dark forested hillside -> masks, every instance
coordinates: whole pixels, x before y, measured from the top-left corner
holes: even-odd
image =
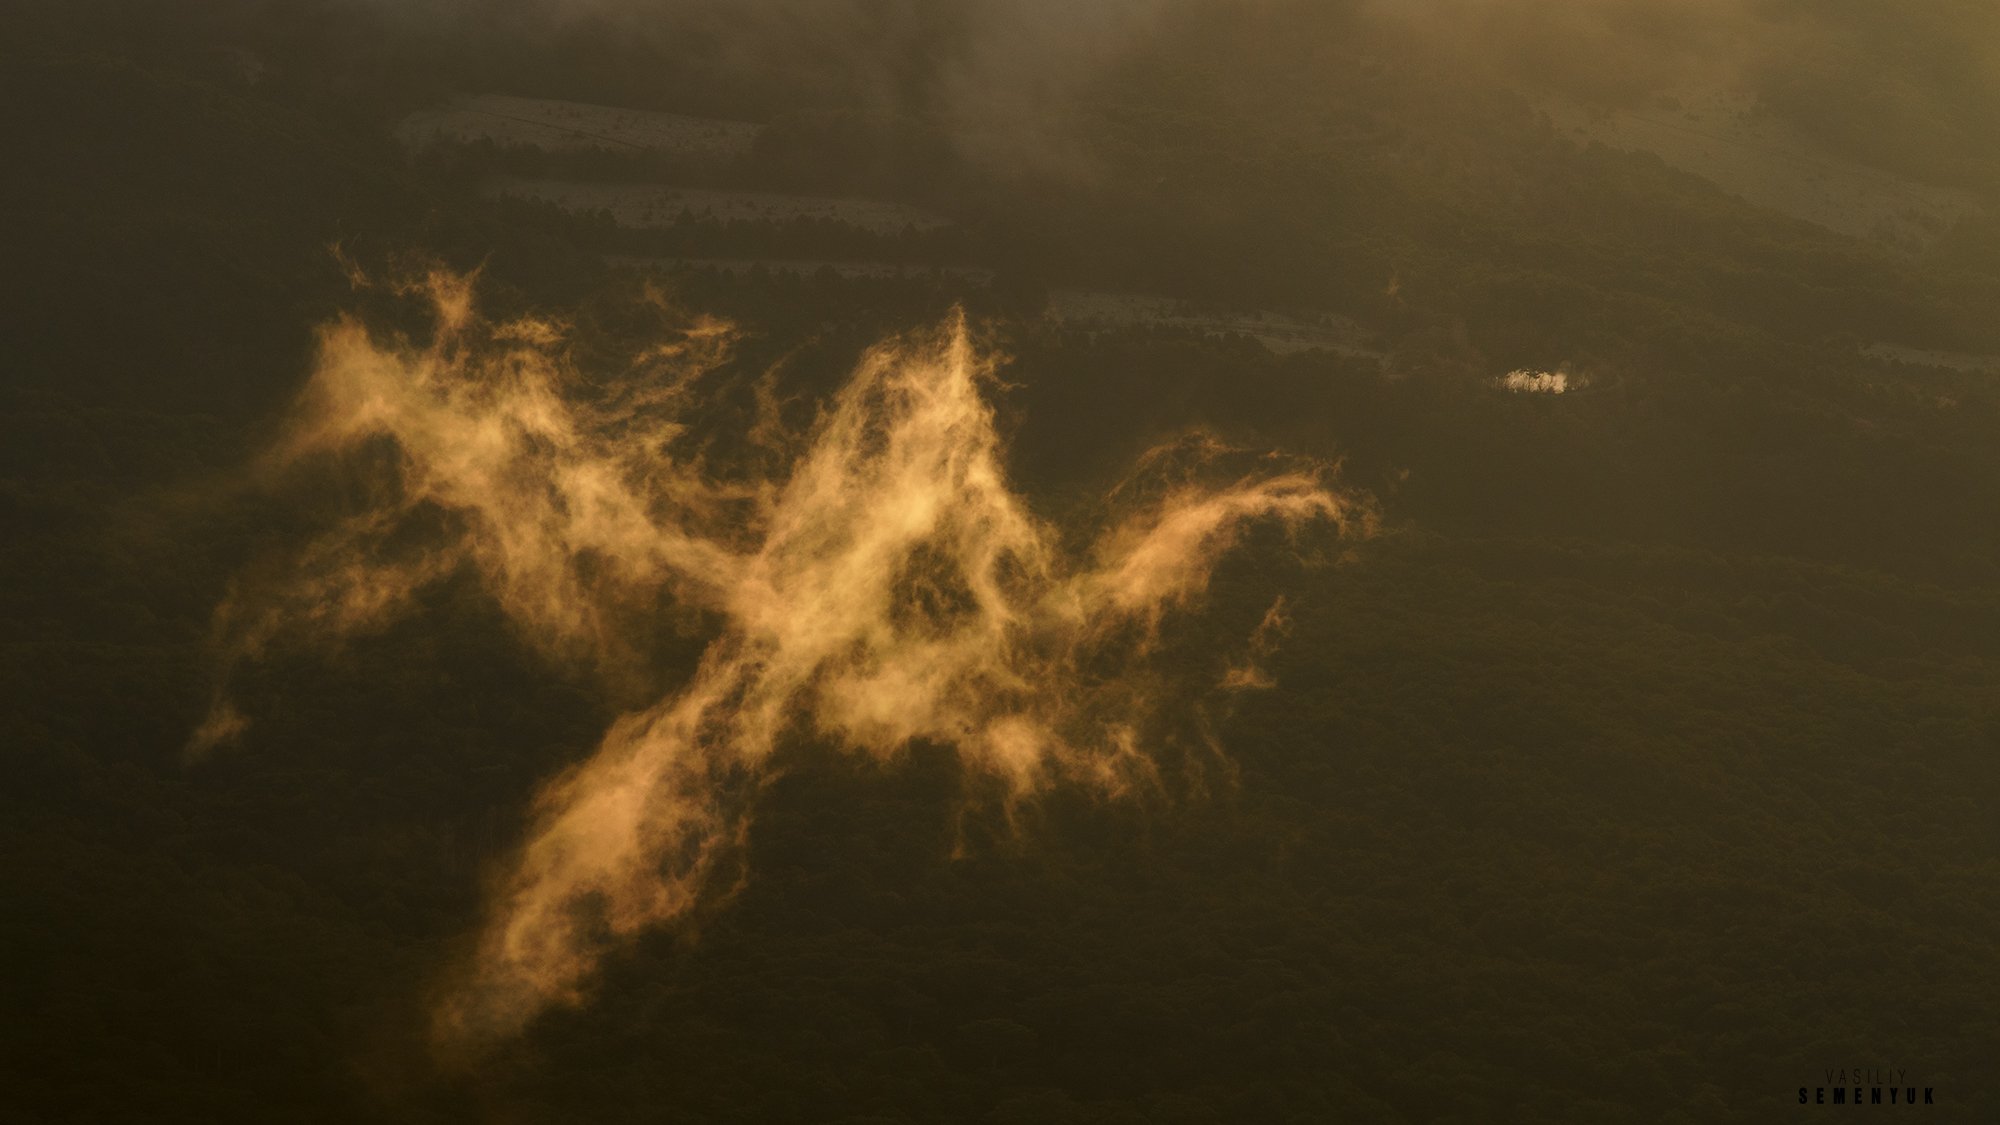
[[[2000,1084],[2000,238],[1994,230],[1992,18],[1979,6],[1576,3],[1574,24],[1472,2],[1409,6],[1176,0],[1056,17],[1027,4],[424,3],[91,0],[1,13],[0,378],[0,1121],[1763,1122],[1816,1112],[1834,1088],[1934,1090],[1928,1120],[1991,1121]],[[949,326],[960,310],[980,356],[1005,480],[1077,573],[1077,606],[1119,577],[1116,528],[1134,506],[1306,477],[1345,505],[1341,520],[1250,519],[1198,588],[1065,642],[1060,620],[1008,641],[1008,661],[1074,644],[1062,685],[980,684],[1082,711],[1150,697],[1137,783],[1094,787],[1060,773],[1018,792],[963,737],[919,736],[874,757],[824,714],[789,725],[767,761],[717,774],[716,808],[751,810],[696,901],[607,944],[580,991],[472,1049],[440,1041],[438,1016],[548,808],[622,722],[733,660],[735,603],[664,585],[603,612],[634,638],[612,658],[548,643],[484,565],[480,502],[418,504],[417,428],[295,458],[339,317],[428,380],[494,347],[460,404],[526,380],[537,347],[561,356],[551,395],[638,445],[633,481],[681,456],[706,483],[804,464],[870,348]],[[1827,184],[1874,183],[1955,206],[1861,237],[1753,202],[1677,156],[1577,139],[1552,99],[1656,116],[1705,44],[1727,32],[1735,81]],[[280,604],[314,627],[258,632],[255,597],[324,561],[312,551],[387,511],[377,568],[443,559],[400,607],[322,644],[346,586]],[[661,488],[641,517],[749,536],[777,486],[680,499]],[[917,555],[898,610],[949,623],[982,593],[919,574]],[[646,135],[757,127],[727,158],[692,157]],[[602,544],[570,557],[555,589],[588,589],[621,562]],[[418,290],[471,277],[463,336]],[[649,380],[713,338],[728,343],[696,378]],[[410,144],[407,121],[451,111],[457,140]],[[525,443],[522,465],[569,465],[561,434]],[[578,932],[616,932],[617,905],[589,900]],[[851,457],[879,456],[898,431],[873,418]],[[223,701],[248,718],[201,753]],[[572,510],[501,530],[532,538]]]

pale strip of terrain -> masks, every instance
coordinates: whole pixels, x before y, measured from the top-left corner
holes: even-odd
[[[1957,221],[1979,211],[1978,201],[1968,192],[1918,182],[1824,153],[1814,142],[1761,109],[1752,96],[1716,87],[1677,88],[1645,110],[1602,110],[1558,100],[1544,101],[1543,108],[1560,134],[1579,143],[1598,142],[1610,148],[1653,153],[1669,165],[1699,176],[1750,203],[1846,234],[1898,246],[1919,247],[1935,240]]]
[[[985,267],[961,265],[937,265],[858,260],[656,257],[614,255],[605,257],[606,263],[615,267],[672,271],[685,270],[713,270],[739,276],[759,271],[786,276],[813,277],[826,270],[843,279],[858,280],[944,278],[984,286],[993,283],[996,271]]]
[[[590,182],[502,177],[489,181],[485,189],[489,194],[550,202],[568,212],[582,214],[603,210],[620,226],[633,229],[668,227],[687,219],[779,223],[797,220],[821,219],[883,234],[934,230],[951,225],[947,217],[902,203],[877,200],[693,189],[634,182]]]
[[[1256,340],[1272,352],[1286,354],[1315,349],[1364,358],[1381,359],[1383,352],[1371,346],[1371,333],[1353,320],[1332,313],[1288,314],[1269,311],[1238,313],[1209,310],[1187,301],[1151,294],[1073,289],[1051,289],[1046,314],[1059,323],[1087,327],[1176,327],[1208,335],[1240,334]]]
[[[565,101],[488,94],[458,99],[449,104],[409,114],[396,127],[397,138],[408,147],[420,149],[442,144],[469,144],[487,140],[497,145],[529,147],[551,152],[605,149],[667,154],[691,160],[723,162],[748,154],[764,127],[755,123],[694,117],[670,113]]]
[[[1142,293],[1055,288],[1049,292],[1045,315],[1056,323],[1083,328],[1163,327],[1189,330],[1206,335],[1245,335],[1278,355],[1316,349],[1379,360],[1383,353],[1369,345],[1372,335],[1358,323],[1335,314],[1288,315],[1275,312],[1220,313],[1180,299]],[[850,260],[661,257],[610,255],[604,259],[612,267],[673,272],[709,270],[740,276],[758,272],[808,278],[828,271],[842,280],[947,279],[984,286],[992,284],[997,273],[988,267]]]
[[[1863,349],[1865,354],[1875,359],[1964,372],[2000,374],[2000,355],[1925,350],[1885,343],[1875,343]]]

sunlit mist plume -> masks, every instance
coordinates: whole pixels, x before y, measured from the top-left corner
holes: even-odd
[[[1275,651],[1282,637],[1289,631],[1290,623],[1286,613],[1286,599],[1281,596],[1270,607],[1251,637],[1247,657],[1230,665],[1220,683],[1223,688],[1234,691],[1265,690],[1276,686],[1276,680],[1263,666],[1263,662]]]
[[[1261,471],[1217,485],[1163,474],[1167,452],[1147,457],[1148,485],[1122,488],[1107,502],[1117,514],[1095,538],[1066,540],[1010,490],[992,411],[982,393],[996,361],[975,347],[963,319],[873,348],[808,427],[787,431],[770,405],[724,459],[685,423],[736,336],[728,324],[669,313],[664,337],[620,372],[582,371],[559,320],[488,321],[475,311],[472,279],[440,272],[412,290],[431,310],[421,338],[386,333],[346,316],[321,329],[317,365],[266,472],[321,473],[366,462],[393,478],[368,503],[289,557],[275,580],[241,582],[216,614],[224,682],[192,748],[198,753],[255,728],[230,695],[228,670],[282,643],[322,641],[378,627],[412,607],[420,590],[455,575],[474,575],[527,640],[553,659],[612,670],[636,657],[663,604],[684,607],[718,629],[696,671],[672,693],[615,721],[592,756],[541,788],[526,839],[495,888],[484,934],[436,1014],[441,1044],[472,1045],[516,1032],[545,1007],[581,1001],[600,958],[641,931],[686,914],[747,830],[743,801],[787,737],[807,737],[882,760],[917,742],[948,746],[1012,801],[1064,783],[1113,794],[1151,783],[1156,701],[1141,668],[1167,614],[1200,597],[1220,556],[1256,521],[1366,533],[1368,506],[1328,485],[1324,467],[1264,459]],[[1273,606],[1251,647],[1260,658],[1283,629],[1283,603]],[[1249,663],[1231,675],[1237,688],[1269,682]]]

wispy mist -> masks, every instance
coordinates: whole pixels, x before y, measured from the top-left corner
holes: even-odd
[[[322,331],[319,364],[268,470],[281,474],[389,456],[393,474],[366,506],[291,556],[273,583],[245,583],[218,613],[219,640],[231,665],[282,643],[323,643],[377,626],[410,609],[419,591],[454,574],[473,573],[525,637],[554,659],[608,669],[636,660],[665,600],[703,612],[719,629],[691,680],[613,724],[594,756],[542,789],[529,838],[497,890],[487,932],[438,1013],[441,1040],[459,1046],[513,1033],[545,1006],[581,1000],[599,958],[636,934],[688,912],[748,826],[746,795],[787,737],[808,736],[881,760],[917,742],[948,745],[1013,801],[1057,784],[1115,793],[1151,783],[1160,700],[1144,668],[1163,616],[1197,600],[1218,560],[1255,521],[1367,528],[1367,505],[1330,487],[1323,466],[1274,467],[1205,486],[1184,470],[1226,452],[1208,443],[1163,447],[1141,464],[1149,486],[1116,493],[1117,518],[1078,551],[1010,489],[985,387],[994,367],[959,321],[874,348],[805,433],[787,433],[767,404],[731,474],[709,465],[680,422],[732,337],[726,324],[664,312],[663,337],[613,378],[588,380],[570,363],[559,321],[484,321],[467,278],[440,273],[412,292],[430,304],[435,329],[425,341],[385,335],[350,317]],[[195,749],[243,735],[248,722],[225,686]],[[1267,654],[1283,619],[1274,608],[1249,656]],[[1261,671],[1230,686],[1268,683]]]

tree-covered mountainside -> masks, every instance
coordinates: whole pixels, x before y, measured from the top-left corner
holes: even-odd
[[[1993,26],[1982,6],[1707,4],[1649,23],[1639,0],[1586,3],[1600,38],[1469,2],[1390,19],[1371,5],[1183,0],[1026,36],[1001,2],[952,13],[893,3],[621,4],[34,1],[0,16],[0,246],[11,282],[0,322],[0,967],[0,1119],[31,1121],[1327,1122],[1774,1121],[1839,1069],[1898,1068],[1937,1094],[1936,1120],[1990,1121],[2000,1097],[2000,403],[2000,211],[1976,211],[1922,245],[1856,239],[1757,207],[1655,156],[1573,143],[1538,108],[1543,94],[1643,103],[1647,68],[1712,26],[1769,32],[1741,79],[1830,155],[1969,192],[1992,207],[1994,74],[1966,45]],[[563,318],[586,375],[644,348],[653,304],[727,319],[741,337],[689,424],[725,465],[764,403],[802,427],[875,343],[965,310],[982,347],[1006,358],[990,388],[1014,485],[1077,543],[1137,456],[1186,432],[1328,464],[1379,516],[1367,537],[1260,526],[1160,635],[1148,672],[1176,704],[1158,738],[1159,784],[1115,800],[1059,788],[1012,806],[950,746],[921,742],[876,765],[806,733],[785,744],[718,893],[612,955],[588,995],[475,1058],[435,1053],[429,1015],[548,779],[589,756],[616,717],[695,673],[708,639],[700,613],[663,613],[636,690],[540,652],[469,573],[426,587],[417,613],[329,648],[277,644],[233,686],[255,718],[239,743],[198,759],[185,752],[216,691],[216,606],[366,494],[367,475],[276,481],[262,460],[314,363],[317,328],[353,312],[383,336],[425,331],[405,303],[352,279],[476,270],[482,310]],[[746,155],[693,170],[653,153],[478,143],[409,152],[393,128],[410,111],[487,91],[763,123]],[[880,198],[945,217],[937,229],[884,232],[826,218],[668,217],[646,228],[494,190],[495,177],[646,183],[670,174],[704,191]],[[1253,331],[1272,310],[1350,319],[1367,346],[1272,348]],[[1061,293],[1156,295],[1199,312],[1091,320],[1058,316]],[[1251,637],[1272,634],[1255,682],[1216,689]],[[1565,43],[1586,44],[1525,83],[1501,78]]]

